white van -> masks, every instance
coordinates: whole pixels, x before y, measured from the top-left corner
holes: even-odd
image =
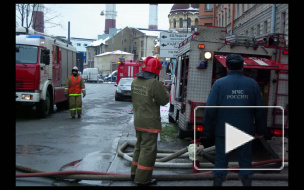
[[[83,70],[83,72],[82,76],[84,80],[84,81],[89,82],[96,82],[97,84],[98,80],[98,69],[96,68],[87,68]]]

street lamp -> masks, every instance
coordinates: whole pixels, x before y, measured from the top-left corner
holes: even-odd
[[[185,14],[183,15],[187,14],[187,18],[183,20],[185,21],[186,19],[187,27],[187,34],[188,32],[188,11],[182,13]]]

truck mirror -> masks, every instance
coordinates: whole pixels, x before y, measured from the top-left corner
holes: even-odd
[[[50,54],[50,50],[49,49],[45,49],[44,51],[43,49],[44,54],[49,55]]]
[[[49,65],[50,63],[50,58],[49,54],[45,54],[44,56],[43,54],[43,62],[45,65]]]

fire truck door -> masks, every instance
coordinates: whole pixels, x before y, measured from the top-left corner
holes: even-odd
[[[60,70],[61,64],[61,52],[59,47],[57,46],[53,46],[53,52],[52,67],[53,71],[52,72],[53,83],[55,87],[60,86],[61,82],[61,68]]]

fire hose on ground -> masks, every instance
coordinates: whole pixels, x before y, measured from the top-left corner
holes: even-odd
[[[90,171],[76,170],[64,171],[48,172],[39,170],[16,164],[16,169],[27,173],[16,173],[16,178],[25,177],[50,177],[58,179],[90,180],[100,180],[123,181],[131,181],[130,174],[113,173]],[[158,156],[166,156],[155,161],[155,167],[162,167],[189,168],[193,167],[193,163],[170,163],[166,161],[168,161],[181,156],[187,156],[187,147],[180,150],[174,150],[158,149]],[[196,173],[191,174],[187,174],[157,175],[153,175],[153,179],[154,178],[160,181],[191,180],[213,180],[213,175],[210,170],[206,172]],[[288,180],[288,174],[260,174],[256,173],[252,175],[254,180]],[[199,167],[212,167],[213,158],[208,152],[215,150],[215,146],[204,149],[202,156],[212,163],[204,163],[206,164],[201,163]],[[118,150],[118,156],[119,156],[131,162],[132,162],[131,153],[123,153],[123,150],[130,146],[135,146],[134,143],[126,142]],[[282,162],[282,159],[274,159],[258,162],[253,162],[253,167],[263,166],[269,164],[279,163]],[[229,172],[227,176],[227,180],[238,180],[238,174]],[[240,168],[236,163],[229,163],[230,166],[235,165],[229,168]],[[288,159],[284,159],[284,165],[288,166]],[[80,161],[75,161],[76,164]]]

